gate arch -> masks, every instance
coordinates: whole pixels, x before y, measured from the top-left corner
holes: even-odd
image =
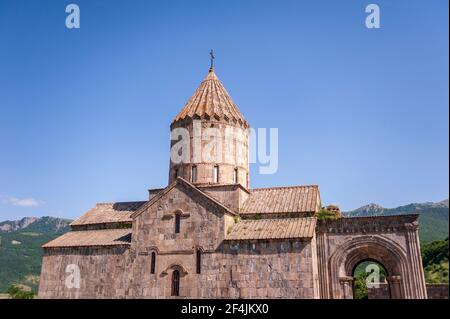
[[[353,271],[356,265],[364,260],[371,259],[379,261],[386,269],[389,275],[388,279],[390,286],[392,298],[406,298],[411,294],[408,290],[408,285],[410,273],[408,272],[407,253],[404,248],[393,241],[378,235],[373,236],[362,236],[350,239],[339,247],[330,257],[329,268],[329,277],[331,280],[331,290],[332,298],[344,298],[349,299],[353,298]]]

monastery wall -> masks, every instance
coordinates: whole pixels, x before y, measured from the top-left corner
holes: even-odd
[[[318,288],[315,284],[313,277],[313,247],[309,241],[268,241],[260,242],[254,241],[252,242],[224,242],[219,248],[217,252],[207,252],[202,253],[201,274],[196,274],[196,257],[194,251],[181,253],[165,254],[158,254],[155,274],[150,274],[151,255],[137,256],[133,268],[133,278],[137,278],[131,289],[134,298],[171,298],[171,275],[174,269],[181,271],[180,288],[180,298],[186,297],[191,298],[314,298],[317,294]]]
[[[45,249],[42,264],[41,276],[39,290],[39,298],[120,298],[125,296],[126,291],[129,262],[129,248],[124,246],[115,246],[117,247],[99,248],[92,247],[88,248],[57,248]],[[76,278],[78,270],[73,267],[78,267],[79,271],[79,288],[77,288],[77,282]]]

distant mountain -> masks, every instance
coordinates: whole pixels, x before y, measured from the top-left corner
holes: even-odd
[[[0,293],[6,291],[10,285],[14,283],[29,286],[36,292],[39,280],[42,254],[41,245],[55,238],[68,231],[71,220],[51,217],[27,217],[17,221],[8,221],[0,222]]]
[[[343,214],[347,214],[350,216],[376,216],[382,214],[382,212],[386,209],[381,206],[373,203],[366,205],[354,210]]]
[[[449,200],[447,199],[440,202],[436,202],[414,203],[394,208],[385,208],[376,204],[369,204],[348,212],[343,212],[344,216],[350,217],[363,216],[385,216],[407,214],[418,214],[420,215],[419,219],[420,225],[419,231],[421,243],[425,243],[435,240],[442,240],[449,236]]]
[[[36,217],[25,217],[20,220],[0,222],[0,232],[10,232],[18,230],[26,227],[37,220],[39,219]]]
[[[35,231],[50,232],[56,232],[67,227],[71,220],[59,218],[51,217],[47,217],[49,216],[40,218],[34,217],[25,217],[19,220],[12,221],[8,221],[0,222],[0,233],[4,233],[17,231],[26,228],[28,232],[31,230]]]

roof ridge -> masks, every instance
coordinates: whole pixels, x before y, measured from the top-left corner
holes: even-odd
[[[311,216],[305,216],[303,217],[296,217],[278,218],[270,218],[252,219],[242,219],[237,223],[236,224],[247,221],[249,222],[268,221],[280,221],[284,220],[286,221],[290,220],[307,219],[317,219],[317,217]]]
[[[125,229],[121,228],[119,229],[104,229],[86,230],[82,231],[78,230],[74,230],[67,232],[56,238],[46,243],[41,246],[43,248],[74,247],[104,246],[129,245],[131,243],[123,238],[132,234],[132,229]],[[95,234],[101,235],[99,239],[98,235],[97,238]],[[80,242],[80,238],[85,240],[82,242]],[[108,235],[105,233],[113,233]],[[106,238],[101,236],[107,236]]]
[[[116,202],[98,202],[95,204],[96,206],[101,205],[111,205],[118,204],[139,203],[144,203],[147,201],[143,200],[145,201],[132,201]]]
[[[254,188],[250,189],[250,192],[253,191],[269,190],[280,189],[300,188],[315,187],[317,187],[318,189],[319,185],[317,184],[311,184],[307,185],[298,185],[282,186],[266,187]]]
[[[238,187],[245,191],[249,194],[250,192],[250,190],[246,188],[240,183],[202,183],[198,183],[193,186],[196,186],[198,188],[206,188],[211,187],[211,188],[230,187]]]
[[[132,228],[108,228],[104,229],[77,229],[71,230],[65,233],[82,232],[86,233],[91,232],[98,232],[105,231],[103,232],[112,231],[121,231],[126,232],[124,231],[132,232]]]

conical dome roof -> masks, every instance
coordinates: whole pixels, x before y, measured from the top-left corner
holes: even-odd
[[[207,116],[211,118],[215,117],[218,119],[237,123],[246,127],[248,127],[248,123],[243,116],[216,75],[213,68],[211,68],[207,76],[201,83],[193,95],[183,108],[175,118],[173,123],[189,118],[199,117],[201,118]]]

